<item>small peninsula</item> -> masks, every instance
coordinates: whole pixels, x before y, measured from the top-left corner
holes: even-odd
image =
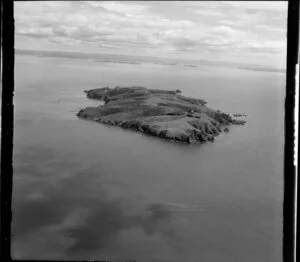
[[[144,87],[119,87],[111,88],[107,87],[85,91],[88,98],[104,101],[104,105],[100,105],[97,107],[87,107],[79,111],[77,116],[81,118],[96,121],[105,124],[119,126],[123,128],[130,129],[161,138],[179,142],[190,143],[214,141],[214,137],[223,131],[227,132],[229,124],[237,124],[241,125],[246,124],[244,120],[233,119],[230,115],[207,107],[207,102],[201,99],[182,96],[180,90],[168,90],[148,89]]]

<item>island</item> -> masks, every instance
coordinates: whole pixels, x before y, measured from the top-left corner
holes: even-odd
[[[84,91],[88,98],[103,101],[104,104],[94,107],[87,107],[79,111],[77,115],[80,118],[91,120],[108,125],[115,125],[126,129],[130,129],[167,140],[188,143],[193,143],[210,141],[214,141],[214,137],[223,132],[228,132],[228,126],[232,124],[243,125],[246,121],[235,119],[230,115],[219,110],[214,110],[208,107],[206,100],[187,97],[183,96],[181,90],[168,90],[150,89],[138,86],[126,87],[118,87],[112,88],[106,87]]]

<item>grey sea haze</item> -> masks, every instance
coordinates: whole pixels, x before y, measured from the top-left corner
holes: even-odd
[[[202,65],[190,67],[143,63],[139,64],[103,63],[91,60],[43,57],[16,55],[15,74],[15,98],[13,220],[12,255],[18,259],[46,259],[85,260],[89,259],[123,261],[130,259],[138,261],[262,261],[281,261],[282,235],[284,115],[285,75],[277,72],[268,72]],[[138,133],[76,118],[76,114],[82,107],[99,105],[97,101],[87,99],[83,91],[107,85],[111,87],[137,85],[152,88],[182,90],[184,95],[206,99],[210,107],[230,113],[248,113],[246,126],[230,126],[230,132],[222,134],[216,138],[215,142],[198,145],[184,145],[165,141]]]

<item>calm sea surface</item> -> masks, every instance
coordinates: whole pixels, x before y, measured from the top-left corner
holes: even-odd
[[[15,69],[15,100],[13,219],[13,257],[17,259],[49,259],[82,260],[93,259],[119,261],[133,260],[142,261],[231,262],[235,261],[272,262],[281,261],[282,234],[284,115],[285,74],[242,70],[232,68],[203,66],[191,67],[146,64],[136,65],[96,62],[89,60],[38,57],[17,55]],[[232,126],[229,133],[219,135],[214,143],[198,145],[181,145],[119,128],[106,126],[77,118],[76,114],[81,107],[98,105],[97,101],[88,100],[82,91],[107,85],[111,87],[136,85],[162,89],[181,89],[184,95],[203,98],[208,102],[208,106],[230,113],[248,113],[247,124],[243,126]]]

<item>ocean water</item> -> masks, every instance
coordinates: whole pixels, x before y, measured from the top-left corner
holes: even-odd
[[[136,260],[141,261],[231,262],[235,261],[274,262],[281,261],[282,236],[283,169],[285,73],[264,72],[214,66],[183,67],[178,65],[101,63],[89,60],[16,55],[15,74],[15,97],[13,218],[12,256],[17,259],[109,260],[114,261]],[[230,126],[230,132],[217,137],[215,142],[198,145],[184,145],[166,141],[131,131],[79,119],[75,115],[82,107],[97,105],[97,101],[87,99],[83,91],[107,85],[111,87],[136,85],[162,89],[181,89],[184,95],[206,99],[210,107],[230,113],[248,113],[246,126]]]

